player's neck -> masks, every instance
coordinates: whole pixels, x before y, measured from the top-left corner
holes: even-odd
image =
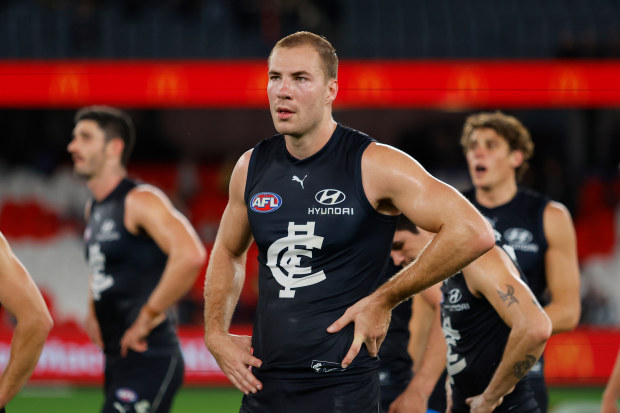
[[[475,194],[477,202],[481,205],[488,208],[493,208],[507,203],[514,198],[518,189],[517,184],[515,180],[507,180],[497,185],[487,187],[483,186],[476,187]]]
[[[121,180],[125,178],[127,174],[125,168],[119,167],[92,177],[88,180],[87,185],[93,196],[96,201],[100,201],[106,198],[119,184]]]
[[[313,155],[323,148],[330,139],[338,124],[330,117],[328,122],[324,122],[316,128],[300,137],[296,137],[285,135],[286,147],[289,153],[294,157],[298,159],[304,159]]]

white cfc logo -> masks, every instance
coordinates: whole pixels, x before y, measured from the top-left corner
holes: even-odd
[[[114,285],[114,280],[112,276],[104,274],[105,266],[105,256],[100,249],[100,244],[96,243],[89,246],[89,257],[88,262],[92,276],[90,284],[93,300],[99,301],[101,297],[101,293]]]
[[[288,229],[288,235],[275,241],[269,248],[267,254],[268,258],[267,265],[270,269],[276,281],[285,288],[278,293],[281,298],[293,298],[295,294],[294,288],[298,288],[312,285],[321,282],[327,278],[322,270],[311,275],[312,268],[300,266],[302,257],[312,258],[312,249],[321,249],[324,237],[314,235],[315,222],[309,222],[304,225],[297,225],[293,222],[289,222]],[[306,276],[296,278],[297,275],[304,275]]]
[[[452,328],[450,317],[446,316],[443,320],[442,327],[447,346],[447,371],[450,378],[450,383],[454,385],[453,376],[459,373],[465,369],[468,364],[464,358],[460,359],[458,354],[453,352],[453,350],[461,336],[458,330]]]

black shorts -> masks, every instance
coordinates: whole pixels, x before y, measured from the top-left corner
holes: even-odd
[[[139,413],[143,412],[156,413],[166,413],[170,411],[173,398],[182,384],[184,371],[184,362],[180,353],[168,355],[147,355],[132,352],[124,359],[120,355],[106,356],[105,369],[105,400],[101,413]]]
[[[255,394],[244,395],[239,413],[380,413],[380,392],[378,375],[376,371],[357,374],[327,376],[319,376],[309,379],[270,379],[260,378],[264,388]]]

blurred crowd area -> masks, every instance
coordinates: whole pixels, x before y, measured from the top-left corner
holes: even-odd
[[[5,0],[0,3],[0,39],[0,58],[265,58],[273,45],[282,36],[298,30],[308,30],[327,36],[343,58],[620,58],[620,3],[615,0],[432,0],[86,0]]]
[[[0,59],[265,59],[278,38],[298,30],[308,30],[327,36],[343,59],[620,59],[620,2],[611,0],[243,0],[0,0]],[[72,131],[74,110],[0,109],[0,122],[3,126],[0,156],[0,228],[43,291],[58,324],[80,324],[87,308],[88,275],[82,241],[84,203],[89,196],[83,182],[74,176],[66,149]],[[530,129],[537,148],[523,185],[544,193],[566,205],[575,218],[582,275],[583,324],[620,325],[620,109],[509,110]],[[129,168],[130,175],[161,187],[191,222],[210,251],[227,198],[228,178],[237,158],[258,141],[275,133],[266,107],[262,110],[136,109],[128,111],[137,126],[138,142]],[[461,190],[469,188],[469,179],[459,141],[463,121],[472,112],[392,109],[336,110],[335,119],[409,153],[434,175]],[[234,321],[248,324],[253,318],[257,295],[255,246],[249,252],[246,281]],[[203,271],[191,292],[178,307],[179,320],[184,324],[201,324]],[[10,318],[3,314],[3,322],[10,323]]]
[[[58,323],[80,323],[87,307],[88,276],[82,241],[84,203],[89,195],[84,183],[73,174],[71,161],[66,149],[72,131],[74,110],[0,110],[0,120],[4,127],[3,148],[0,154],[0,227],[44,293]],[[535,154],[522,184],[544,193],[568,206],[575,220],[582,278],[583,324],[607,326],[620,325],[620,173],[620,110],[523,110],[506,112],[518,117],[530,130],[536,145]],[[167,193],[176,207],[189,218],[208,250],[212,248],[221,215],[226,205],[229,177],[238,156],[262,139],[275,133],[267,109],[259,110],[129,110],[137,129],[137,144],[129,169],[129,175],[157,186]],[[378,140],[392,145],[410,154],[434,175],[461,190],[469,188],[469,178],[459,141],[462,125],[470,111],[371,110],[338,110],[334,115],[339,122],[366,132]],[[248,258],[247,277],[234,320],[238,323],[251,323],[257,299],[257,249],[252,245]],[[182,324],[200,325],[202,321],[202,288],[204,276],[204,270],[192,289],[178,307],[178,316]]]

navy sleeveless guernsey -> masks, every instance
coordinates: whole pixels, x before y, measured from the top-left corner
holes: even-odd
[[[501,360],[511,330],[503,321],[491,304],[483,297],[477,298],[470,291],[466,283],[464,273],[460,272],[443,281],[441,289],[443,297],[441,305],[442,327],[447,346],[447,370],[451,381],[453,404],[452,413],[470,412],[469,406],[464,402],[467,398],[481,394],[487,386]],[[539,411],[527,377],[520,380],[513,391],[504,397],[504,402],[493,411],[499,413],[503,412],[526,413]],[[495,244],[502,246],[500,241]]]
[[[340,365],[353,340],[353,323],[334,335],[326,332],[326,328],[343,315],[347,308],[374,291],[382,281],[390,253],[397,218],[377,213],[364,194],[361,176],[361,160],[363,152],[373,140],[363,133],[338,125],[330,139],[320,151],[305,159],[296,159],[287,152],[283,135],[278,135],[260,142],[254,149],[249,163],[245,197],[250,225],[259,253],[259,295],[252,341],[255,356],[263,361],[261,368],[253,370],[257,377],[315,377],[319,374],[345,374],[377,368],[377,358],[369,356],[364,346],[352,364],[343,372]]]
[[[490,222],[495,230],[499,232],[505,242],[513,247],[519,265],[525,275],[524,279],[541,305],[546,305],[549,301],[545,271],[545,255],[548,245],[544,234],[543,217],[543,212],[550,199],[542,195],[527,189],[520,188],[514,198],[507,203],[493,208],[487,208],[479,204],[475,198],[475,190],[469,190],[464,194]]]
[[[105,354],[120,354],[120,341],[124,333],[133,323],[160,279],[168,258],[147,234],[132,235],[124,226],[125,196],[138,184],[125,178],[106,198],[99,202],[93,200],[85,232],[86,257],[91,273],[91,291],[97,319],[101,330]],[[178,351],[178,341],[170,315],[149,334],[147,354],[165,354]]]

